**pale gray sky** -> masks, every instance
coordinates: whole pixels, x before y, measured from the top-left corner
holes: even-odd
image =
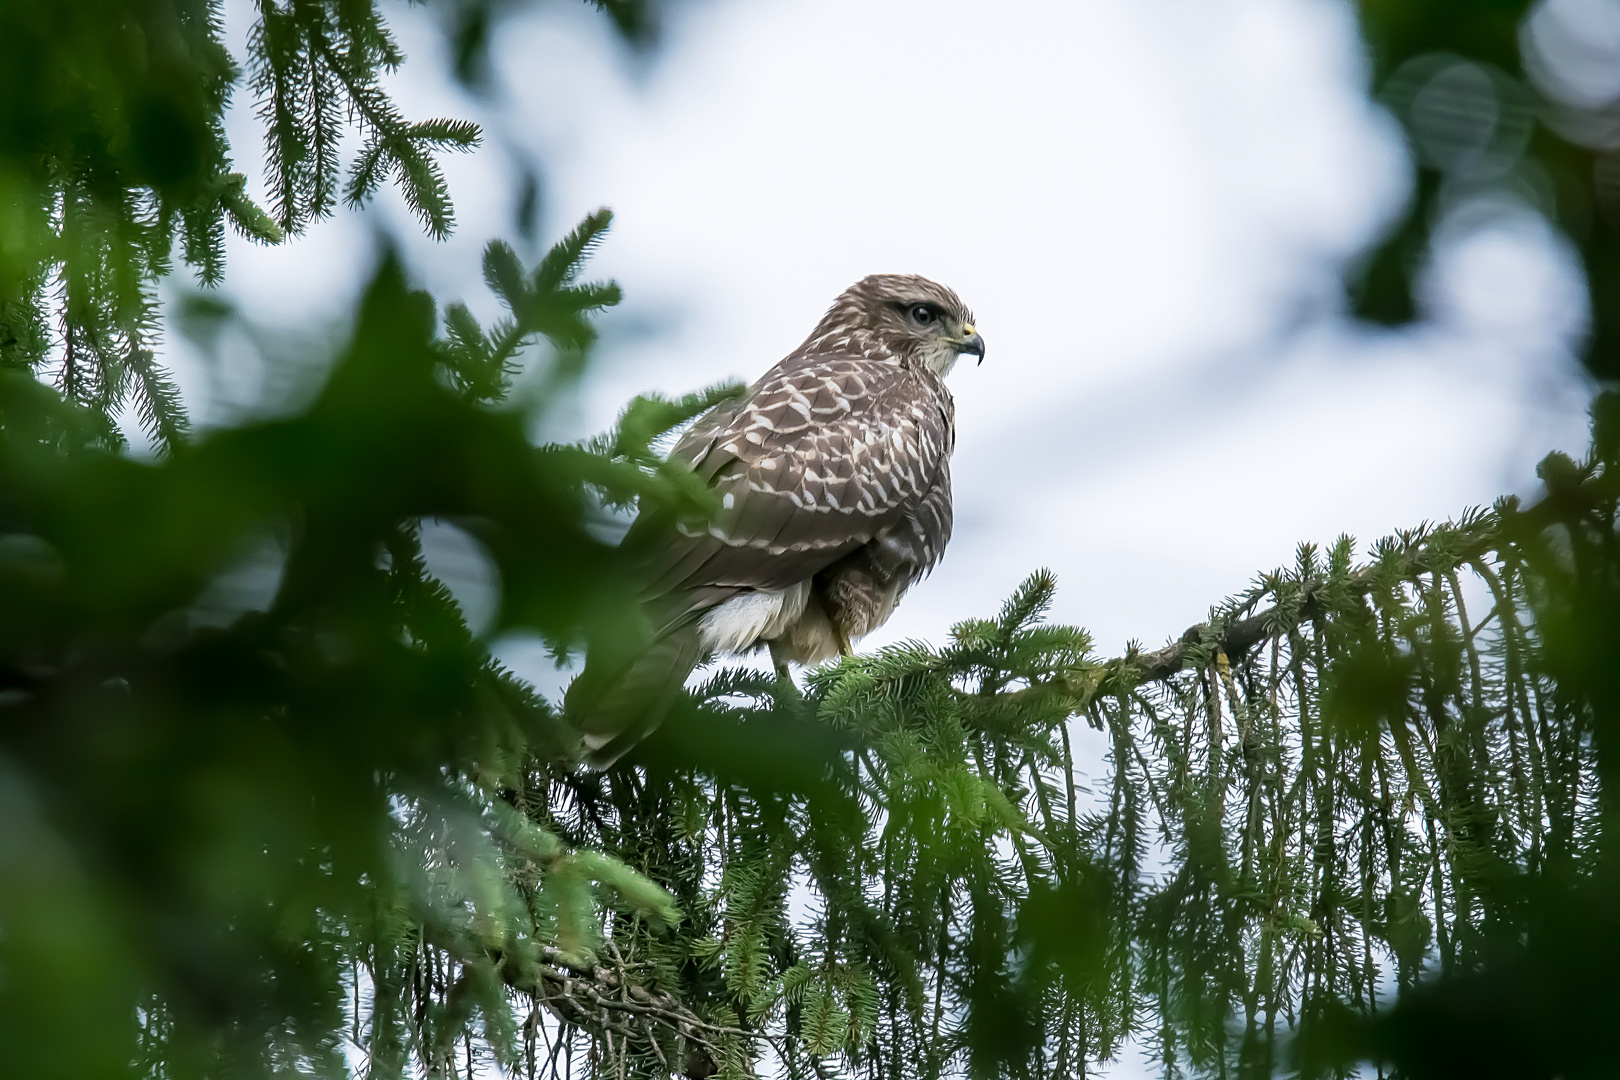
[[[1363,97],[1366,76],[1349,4],[1332,0],[1079,0],[974,4],[952,0],[692,0],[669,10],[660,51],[634,58],[585,5],[559,0],[502,24],[495,42],[497,92],[475,100],[450,83],[427,12],[399,10],[409,61],[393,89],[409,115],[466,115],[487,125],[487,147],[446,163],[461,226],[446,245],[424,240],[393,195],[274,250],[233,241],[227,291],[255,321],[315,328],[348,319],[382,229],[400,236],[414,273],[440,296],[492,313],[477,267],[484,243],[514,233],[515,177],[524,162],[541,168],[546,239],[604,203],[618,216],[594,269],[623,283],[627,302],[603,320],[607,344],[584,391],[545,427],[548,438],[600,431],[638,390],[686,391],[727,377],[751,380],[800,341],[839,290],[871,271],[921,272],[955,287],[975,310],[989,349],[985,363],[952,375],[958,406],[957,531],[943,563],[864,648],[911,636],[940,641],[956,618],[990,613],[1029,571],[1047,565],[1060,576],[1056,618],[1089,627],[1110,656],[1134,636],[1155,647],[1308,541],[1350,532],[1363,541],[1533,486],[1533,464],[1550,449],[1583,450],[1585,390],[1569,351],[1586,315],[1570,255],[1533,214],[1507,204],[1457,219],[1426,287],[1428,322],[1404,332],[1372,332],[1343,316],[1338,273],[1402,204],[1409,172],[1397,128]],[[182,341],[169,348],[201,423],[219,423],[265,392],[268,367],[238,338],[225,374],[211,378]],[[439,543],[441,563],[477,609],[477,559],[457,559],[453,535]],[[244,165],[257,162],[258,132],[245,96],[229,125]],[[535,649],[506,642],[504,656],[551,686]]]

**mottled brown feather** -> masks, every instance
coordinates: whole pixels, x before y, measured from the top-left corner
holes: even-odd
[[[920,576],[934,565],[948,540],[951,526],[948,458],[954,446],[954,405],[942,379],[932,371],[915,368],[874,342],[862,350],[823,351],[813,338],[757,381],[740,404],[700,421],[676,446],[671,457],[689,462],[722,499],[723,509],[714,521],[687,521],[659,528],[657,540],[638,534],[632,542],[651,543],[652,596],[666,596],[704,587],[732,590],[784,588],[809,577],[880,537],[892,537]]]

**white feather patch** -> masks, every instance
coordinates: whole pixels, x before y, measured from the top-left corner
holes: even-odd
[[[720,654],[743,652],[780,635],[802,616],[809,596],[810,581],[806,580],[784,590],[756,590],[736,596],[704,614],[699,623],[700,640],[705,650]]]

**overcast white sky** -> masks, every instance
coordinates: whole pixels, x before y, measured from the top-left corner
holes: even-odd
[[[1079,0],[972,4],[955,0],[694,0],[667,11],[661,49],[635,58],[587,6],[558,0],[506,21],[497,33],[495,94],[475,100],[451,84],[427,13],[398,9],[409,62],[393,88],[409,115],[466,115],[487,125],[486,148],[446,163],[461,226],[446,245],[424,239],[392,195],[274,250],[233,242],[226,291],[255,321],[315,328],[348,318],[383,230],[401,237],[415,275],[439,295],[490,313],[477,262],[488,239],[514,236],[515,179],[524,164],[540,169],[546,241],[601,204],[618,215],[594,268],[625,286],[593,378],[544,433],[569,438],[602,429],[636,391],[683,392],[725,378],[752,379],[793,348],[840,289],[869,272],[920,272],[953,286],[975,310],[989,349],[983,366],[957,368],[956,533],[942,565],[865,647],[912,636],[939,641],[956,618],[991,612],[1030,570],[1050,566],[1061,582],[1055,617],[1089,627],[1106,655],[1134,637],[1156,647],[1308,540],[1377,536],[1533,486],[1533,464],[1551,448],[1585,449],[1585,390],[1569,352],[1586,316],[1570,256],[1533,215],[1496,214],[1457,228],[1429,282],[1429,321],[1398,334],[1357,327],[1343,315],[1338,273],[1402,204],[1409,177],[1396,126],[1368,103],[1350,4],[1333,0]],[[265,390],[266,368],[237,346],[235,366],[211,378],[178,338],[169,349],[200,422],[218,424]],[[229,125],[244,166],[256,162],[259,136],[245,93]],[[440,557],[475,609],[477,563],[456,559],[452,543]],[[537,651],[507,642],[504,655],[546,684]]]

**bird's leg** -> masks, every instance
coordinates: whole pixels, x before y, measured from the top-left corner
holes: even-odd
[[[781,651],[778,641],[770,640],[768,644],[774,666],[779,679],[791,681],[791,674],[787,660]]]
[[[832,621],[832,627],[839,650],[841,656],[848,657],[855,656],[847,633],[836,621]]]

